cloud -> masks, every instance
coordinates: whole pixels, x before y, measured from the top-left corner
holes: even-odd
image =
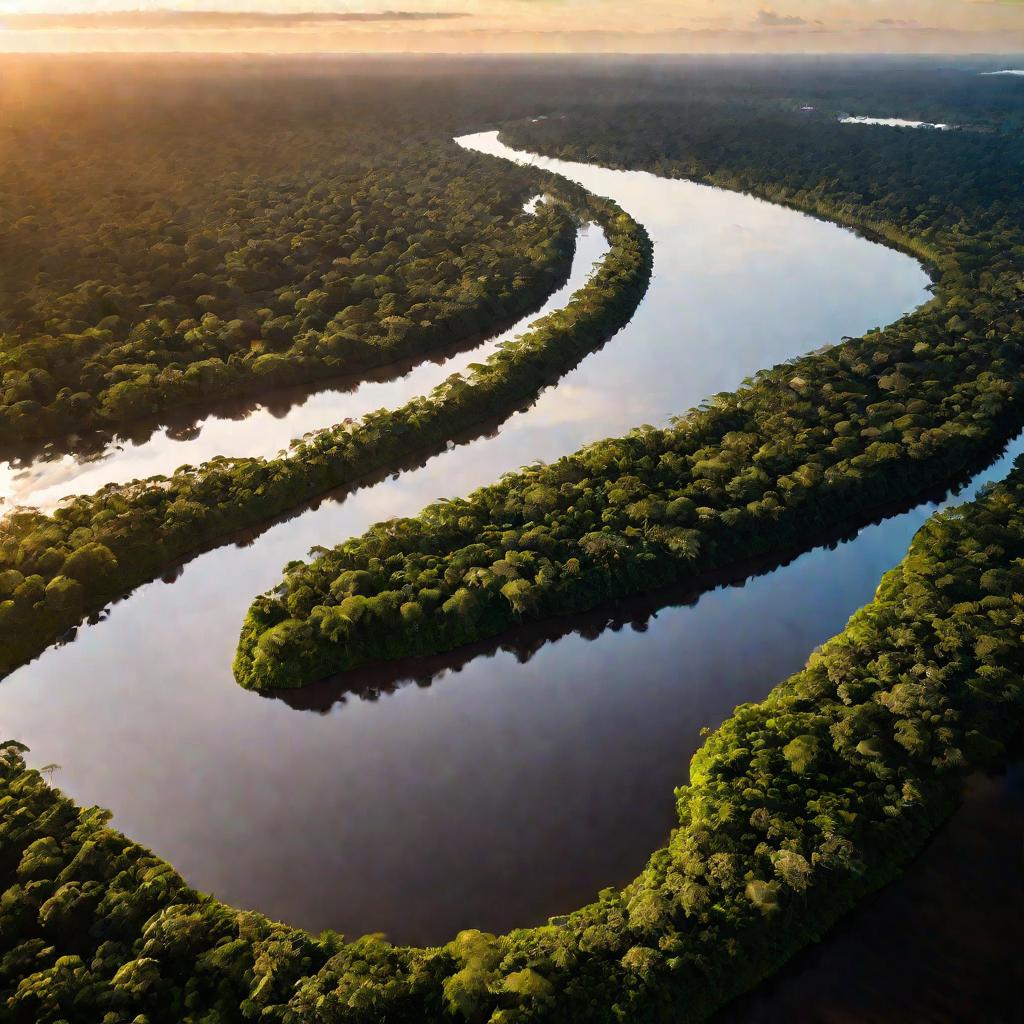
[[[315,26],[331,26],[349,23],[403,23],[425,21],[443,21],[471,17],[466,12],[429,12],[397,10],[378,12],[281,12],[155,9],[102,12],[11,14],[0,17],[3,27],[11,29],[109,29],[122,30],[145,29],[276,29]]]
[[[805,19],[798,16],[792,16],[782,15],[771,9],[763,8],[758,11],[755,22],[758,26],[765,27],[786,27],[805,26],[811,24]]]
[[[911,20],[885,17],[887,18],[877,18],[873,24],[881,27],[898,28],[916,28],[920,27],[920,23],[914,20]]]

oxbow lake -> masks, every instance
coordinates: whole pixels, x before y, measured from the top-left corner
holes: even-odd
[[[924,505],[736,587],[668,598],[556,624],[445,659],[366,671],[282,697],[260,697],[237,687],[230,668],[243,616],[255,595],[277,583],[283,566],[315,546],[335,544],[387,517],[414,514],[437,497],[463,494],[537,459],[552,460],[589,442],[643,423],[660,424],[765,366],[888,323],[929,299],[927,275],[913,259],[827,223],[745,196],[696,184],[514,153],[490,131],[458,140],[469,149],[538,163],[617,201],[648,228],[656,245],[653,284],[631,323],[526,411],[514,414],[493,435],[457,445],[429,462],[279,523],[243,545],[228,545],[190,561],[173,581],[145,585],[95,623],[0,684],[3,733],[29,744],[31,764],[59,763],[55,783],[80,802],[112,808],[115,826],[171,861],[196,886],[230,902],[315,931],[330,927],[352,936],[381,930],[399,942],[441,943],[466,926],[496,931],[545,921],[634,876],[674,824],[673,788],[684,782],[701,726],[718,724],[740,703],[760,699],[871,598],[882,574],[903,556],[913,534],[936,506]],[[485,354],[518,328],[469,350],[382,374],[380,380],[275,398],[274,404],[222,410],[196,424],[109,445],[88,456],[6,467],[8,499],[49,505],[63,494],[203,461],[215,454],[273,454],[295,436],[417,395]],[[582,229],[570,280],[546,305],[558,309],[607,250],[600,231]],[[1018,446],[972,484],[1004,475]]]

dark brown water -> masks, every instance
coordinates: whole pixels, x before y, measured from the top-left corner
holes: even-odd
[[[442,942],[463,926],[499,930],[535,923],[589,901],[601,887],[629,880],[673,824],[673,788],[684,782],[701,726],[718,724],[740,702],[759,699],[871,597],[882,573],[901,558],[927,507],[863,531],[853,542],[807,554],[786,568],[630,626],[589,617],[546,642],[536,639],[387,677],[364,677],[362,693],[322,687],[287,702],[255,696],[237,687],[229,670],[240,625],[253,596],[277,583],[283,565],[318,544],[336,544],[382,518],[414,513],[438,496],[461,494],[537,458],[549,459],[644,422],[659,423],[767,365],[894,319],[927,298],[926,277],[916,262],[831,225],[747,197],[649,175],[543,161],[619,202],[648,227],[656,243],[655,279],[632,324],[525,412],[513,416],[495,436],[458,446],[428,464],[273,527],[246,547],[226,546],[189,563],[174,583],[144,586],[71,644],[52,651],[0,684],[0,732],[30,744],[32,764],[62,764],[54,781],[77,800],[111,807],[115,825],[173,862],[194,885],[229,901],[314,930],[331,926],[351,935],[380,930],[401,941]],[[275,452],[282,442],[278,419],[258,411],[241,423],[212,420],[193,438],[133,450],[132,465],[197,462],[214,435],[229,454],[237,433],[249,451]],[[580,242],[575,285],[604,248],[593,231]],[[325,399],[323,423],[304,422],[288,435],[347,416],[344,395]],[[403,377],[402,389],[426,387],[435,367]],[[115,450],[103,464],[111,480],[125,471]],[[490,133],[467,143],[494,153],[502,150]]]
[[[973,776],[967,783],[962,806],[903,877],[849,915],[823,943],[804,952],[780,973],[716,1017],[717,1024],[943,1024],[953,1023],[1020,1024],[1024,1021],[1024,966],[1020,945],[1024,930],[1024,765],[1018,764],[1001,777]]]

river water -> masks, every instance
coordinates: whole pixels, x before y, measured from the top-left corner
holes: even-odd
[[[304,557],[313,544],[336,544],[380,519],[414,513],[436,497],[461,494],[534,460],[547,460],[643,422],[660,423],[765,366],[896,319],[929,297],[925,272],[911,259],[843,229],[746,196],[640,173],[537,160],[616,200],[647,227],[656,244],[652,287],[629,326],[494,435],[455,447],[422,466],[278,524],[245,546],[225,545],[188,563],[174,581],[152,583],[0,685],[0,730],[32,747],[30,763],[58,762],[54,782],[81,802],[114,810],[114,825],[171,861],[197,888],[314,931],[330,926],[351,935],[383,930],[395,941],[441,942],[468,925],[495,931],[542,921],[631,878],[673,825],[673,787],[684,782],[701,727],[722,721],[738,703],[759,699],[870,598],[934,506],[896,517],[741,586],[707,593],[696,604],[636,608],[559,625],[451,659],[364,673],[284,698],[263,698],[239,689],[230,674],[242,616],[255,595],[275,584],[288,560]],[[213,454],[274,453],[289,437],[371,408],[357,394],[327,391],[290,409],[256,410],[244,421],[210,418],[195,435],[172,441],[161,435],[83,467],[67,461],[65,480],[39,465],[22,477],[16,500],[51,501],[56,491],[161,470]],[[372,395],[377,406],[426,390],[460,364],[425,364]],[[550,300],[558,306],[584,278],[605,244],[598,231],[583,232],[570,285]],[[461,143],[495,155],[514,155],[487,132]]]
[[[469,364],[481,361],[535,318],[563,306],[588,277],[591,265],[609,249],[601,231],[584,228],[578,233],[578,251],[569,280],[549,297],[541,309],[518,324],[485,340],[458,345],[447,351],[441,350],[417,364],[410,362],[384,366],[361,379],[353,378],[330,381],[311,388],[280,389],[266,399],[232,401],[200,416],[186,409],[160,425],[140,424],[131,435],[108,439],[83,438],[70,452],[44,451],[29,458],[0,461],[0,495],[5,509],[27,504],[50,511],[65,495],[90,493],[106,485],[170,473],[186,463],[198,465],[218,455],[241,457],[272,457],[302,435],[383,408],[395,408],[441,384],[451,374],[465,371]],[[543,197],[537,196],[525,205],[524,212],[532,214]]]
[[[1024,764],[1016,763],[1002,776],[974,775],[966,782],[962,806],[900,879],[856,908],[822,941],[799,954],[778,973],[716,1015],[717,1024],[961,1024],[1022,1024],[1024,1020],[1024,963],[1020,956],[1020,939],[1024,923]]]

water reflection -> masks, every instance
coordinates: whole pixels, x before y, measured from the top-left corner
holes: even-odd
[[[225,400],[210,412],[187,409],[133,425],[131,430],[114,438],[100,433],[76,441],[70,451],[59,451],[51,444],[42,449],[28,448],[0,466],[0,498],[6,508],[29,504],[48,510],[70,493],[90,493],[106,485],[170,472],[185,464],[197,465],[218,455],[271,457],[308,432],[358,418],[379,408],[394,408],[419,395],[426,394],[452,374],[482,360],[540,316],[564,306],[573,292],[583,285],[593,267],[609,250],[602,231],[585,225],[579,229],[571,269],[552,282],[556,286],[546,302],[517,322],[500,325],[486,335],[469,336],[420,358],[411,358],[354,376],[278,390],[266,398]]]
[[[759,698],[872,596],[880,575],[900,558],[927,509],[907,513],[831,551],[817,550],[742,587],[706,593],[694,607],[666,607],[636,628],[595,626],[482,654],[461,665],[438,666],[430,687],[378,685],[342,705],[300,714],[282,700],[262,700],[238,687],[229,671],[242,619],[254,595],[277,583],[283,565],[389,517],[413,514],[441,495],[463,494],[535,459],[547,460],[644,422],[660,423],[769,364],[888,322],[927,298],[927,276],[913,260],[828,224],[742,195],[640,173],[537,160],[616,200],[647,226],[655,241],[655,280],[634,318],[615,338],[490,436],[473,438],[396,477],[388,476],[192,560],[172,584],[152,583],[0,685],[2,731],[31,745],[31,763],[64,765],[58,781],[78,801],[113,808],[115,825],[172,861],[200,889],[313,930],[330,926],[352,934],[383,930],[399,941],[442,941],[464,926],[500,929],[539,921],[590,900],[599,888],[631,878],[673,823],[673,788],[683,781],[701,726],[719,723],[738,703]],[[508,155],[491,132],[467,143]]]
[[[491,638],[437,655],[393,660],[350,670],[296,690],[282,689],[261,694],[264,698],[282,701],[293,709],[325,714],[352,697],[372,701],[412,683],[424,688],[482,658],[491,658],[500,652],[513,656],[518,664],[525,665],[546,646],[573,635],[592,642],[607,632],[615,633],[627,627],[638,633],[645,633],[661,611],[695,607],[704,594],[721,588],[743,588],[754,580],[790,565],[808,551],[805,544],[696,576],[682,584],[611,602],[590,611],[523,625]],[[930,497],[897,504],[815,538],[813,550],[834,551],[842,544],[854,542],[868,526],[896,531],[902,518],[917,525],[934,512],[950,504],[970,500],[986,482],[1003,479],[1024,449],[1024,434],[1005,447],[998,459],[985,458],[955,486],[939,489]]]
[[[1020,1024],[1024,1019],[1024,969],[1019,946],[1024,917],[1024,764],[1017,763],[1003,776],[974,775],[965,786],[963,804],[902,878],[858,907],[824,942],[806,951],[775,976],[715,1017],[717,1024],[922,1024],[983,1021],[987,1024]]]

